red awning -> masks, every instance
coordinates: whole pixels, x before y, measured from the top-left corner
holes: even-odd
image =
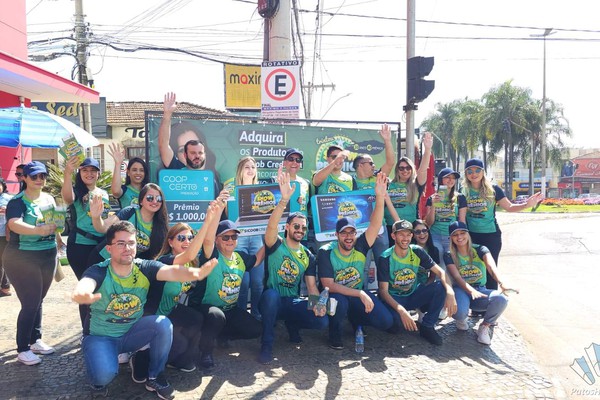
[[[0,51],[0,91],[37,101],[74,102],[95,103],[99,103],[99,92],[85,86],[62,77]]]

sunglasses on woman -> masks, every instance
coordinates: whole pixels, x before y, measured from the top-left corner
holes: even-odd
[[[483,169],[481,168],[470,168],[466,170],[467,175],[471,175],[475,173],[476,174],[481,173]]]
[[[399,171],[411,171],[412,169],[412,167],[408,166],[398,166],[397,169]]]
[[[429,229],[428,228],[424,228],[419,230],[414,230],[413,233],[417,235],[424,234],[424,233],[428,233]]]
[[[156,202],[161,202],[163,201],[163,197],[160,195],[155,196],[153,195],[146,195],[145,198],[148,202],[154,202],[156,199]]]
[[[185,235],[183,234],[178,234],[176,237],[177,241],[182,242],[187,241],[185,240],[191,241],[194,239],[194,235],[192,234]]]
[[[34,181],[35,181],[39,180],[37,179],[46,180],[48,175],[44,173],[40,173],[35,175],[30,175],[29,178]]]
[[[299,157],[293,157],[291,156],[285,159],[289,162],[291,162],[302,163],[303,159]]]

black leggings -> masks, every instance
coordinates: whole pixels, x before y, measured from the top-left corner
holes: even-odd
[[[90,265],[88,262],[88,258],[96,246],[97,245],[83,245],[74,243],[69,241],[67,245],[67,258],[74,273],[78,280],[80,280],[84,272]],[[85,322],[86,318],[89,313],[89,305],[79,305],[79,311],[81,323],[85,331],[90,330],[85,328]]]
[[[215,344],[215,340],[219,335],[224,338],[233,340],[238,339],[249,339],[261,337],[262,329],[262,323],[254,317],[248,312],[237,307],[231,308],[230,310],[224,311],[218,307],[202,304],[200,310],[204,316],[204,322],[200,347],[203,354],[212,354]]]
[[[471,232],[470,235],[473,243],[478,244],[484,246],[488,248],[496,264],[497,269],[499,266],[498,261],[500,252],[502,247],[502,236],[500,231],[492,233],[477,233]],[[487,274],[486,288],[493,290],[498,290],[498,284],[494,278]]]
[[[56,261],[56,248],[45,250],[34,251],[20,250],[11,246],[7,246],[3,254],[2,263],[11,281],[21,305],[17,321],[17,352],[28,351],[30,345],[42,337],[41,323],[42,315],[42,303],[52,283]]]
[[[199,345],[202,335],[203,314],[198,311],[186,306],[178,304],[168,316],[173,325],[173,340],[170,352],[168,358],[168,363],[177,367],[184,367],[194,363],[198,357]]]
[[[0,288],[5,289],[9,289],[10,287],[10,282],[8,277],[4,270],[3,266],[2,265],[2,255],[4,251],[7,244],[6,236],[0,236]]]

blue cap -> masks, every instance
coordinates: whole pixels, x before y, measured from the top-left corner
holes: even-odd
[[[440,185],[444,184],[442,182],[443,178],[449,175],[454,175],[455,178],[458,179],[460,178],[460,174],[452,169],[453,168],[446,167],[448,168],[443,168],[438,174],[438,184]]]
[[[478,167],[484,169],[484,164],[482,160],[475,158],[471,158],[473,159],[469,159],[465,164],[465,170],[469,168],[470,167]]]
[[[38,161],[33,161],[28,163],[23,166],[23,174],[26,176],[34,176],[43,173],[47,174],[47,170],[45,165],[42,163]]]
[[[99,172],[100,170],[100,166],[98,160],[97,160],[93,158],[85,158],[81,164],[80,164],[79,168],[87,167],[90,166],[96,168]]]
[[[451,235],[456,231],[464,231],[468,232],[469,231],[467,225],[464,223],[459,221],[455,221],[449,225],[448,232],[449,230],[449,235]]]
[[[236,224],[233,221],[229,220],[222,220],[224,221],[220,221],[218,227],[216,235],[218,236],[226,232],[232,231],[232,230],[239,234],[240,232],[237,228]]]
[[[303,158],[303,154],[301,153],[299,149],[295,148],[291,148],[286,151],[284,156],[284,160],[288,158],[290,156],[294,154],[295,154],[299,155],[301,159]]]
[[[340,219],[339,219],[336,224],[336,232],[339,233],[345,229],[349,227],[354,229],[355,231],[356,229],[356,224],[353,218],[344,217]]]

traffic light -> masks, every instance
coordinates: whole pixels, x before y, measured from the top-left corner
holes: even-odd
[[[409,58],[407,64],[407,104],[412,104],[420,102],[427,98],[435,88],[435,81],[422,79],[429,75],[434,65],[434,57],[418,57]]]

